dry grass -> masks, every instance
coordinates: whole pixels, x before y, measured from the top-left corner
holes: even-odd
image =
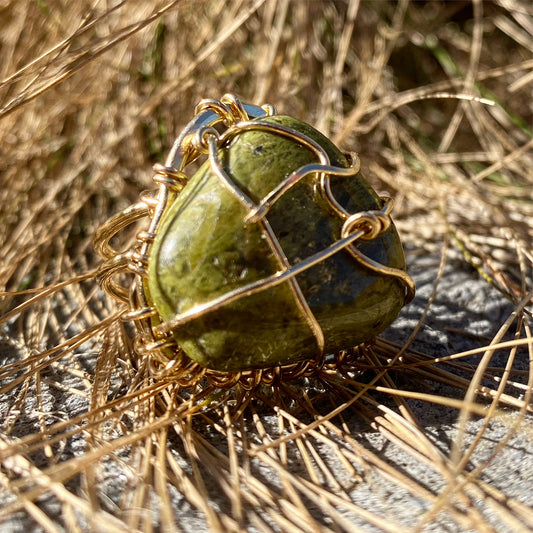
[[[216,530],[292,531],[417,530],[527,531],[533,529],[531,494],[508,494],[488,473],[517,435],[532,435],[533,346],[531,334],[533,239],[533,157],[532,124],[533,10],[526,0],[456,2],[258,1],[90,2],[4,0],[0,2],[0,228],[0,320],[2,331],[0,350],[0,523],[13,528],[35,528],[49,531]],[[135,202],[141,190],[152,188],[150,166],[160,161],[202,97],[219,97],[230,91],[247,102],[274,104],[279,110],[306,120],[362,156],[363,170],[377,189],[386,189],[396,198],[395,219],[413,260],[422,255],[441,257],[441,265],[402,347],[383,341],[336,372],[273,387],[218,389],[207,384],[181,389],[167,377],[155,381],[145,369],[133,369],[127,328],[118,319],[115,304],[100,293],[93,277],[99,262],[92,249],[93,232],[110,215]],[[469,352],[443,352],[436,343],[423,354],[409,348],[434,310],[441,282],[468,263],[510,306],[508,318],[493,326],[496,333]],[[400,516],[395,505],[380,507],[358,496],[386,483],[418,503],[418,515]],[[431,406],[439,406],[454,419],[451,440],[442,439],[420,415]],[[418,478],[402,466],[408,457],[432,475]],[[376,431],[382,434],[391,456],[369,444]],[[490,442],[489,430],[496,422],[504,428],[498,442]]]

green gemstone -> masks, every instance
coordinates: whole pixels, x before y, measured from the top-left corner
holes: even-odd
[[[193,307],[276,273],[280,267],[270,248],[259,223],[244,223],[247,209],[223,187],[220,179],[207,163],[201,167],[174,202],[167,208],[150,251],[147,293],[165,322]],[[205,314],[175,329],[172,334],[188,356],[203,366],[219,370],[239,370],[268,367],[316,358],[317,343],[288,283],[284,282]],[[404,302],[404,288],[397,279],[370,271],[356,261],[345,249],[295,277],[302,292],[324,333],[326,354],[349,348],[373,337],[387,327],[396,317]],[[218,154],[224,169],[234,183],[257,203],[298,167],[318,161],[316,155],[295,141],[271,132],[251,130],[239,134],[226,146],[220,148]],[[316,175],[310,175],[291,188],[270,209],[267,218],[289,262],[293,265],[330,245],[340,238],[342,221],[315,192]],[[350,213],[381,208],[381,201],[363,177],[359,173],[354,177],[331,177],[331,188],[339,203]],[[373,260],[391,267],[405,269],[403,250],[396,229],[392,226],[374,240],[357,243],[359,250]],[[262,120],[289,127],[311,138],[323,147],[333,165],[347,167],[347,159],[329,140],[309,125],[287,116],[273,116]]]

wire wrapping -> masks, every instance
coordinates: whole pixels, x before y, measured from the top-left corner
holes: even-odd
[[[333,370],[353,363],[368,346],[362,345],[348,352],[331,355],[323,354],[324,341],[322,332],[297,284],[296,275],[343,249],[347,250],[355,260],[374,272],[396,278],[405,288],[404,304],[414,297],[414,283],[405,271],[380,264],[362,254],[354,245],[359,240],[372,240],[390,227],[392,199],[384,197],[382,209],[353,213],[349,213],[337,202],[330,188],[330,176],[352,176],[359,172],[360,162],[356,154],[348,154],[349,168],[332,166],[323,148],[311,139],[293,129],[260,120],[264,116],[276,114],[272,106],[257,107],[241,103],[234,95],[225,95],[220,100],[208,99],[199,103],[194,117],[174,144],[165,165],[155,164],[153,181],[159,186],[158,194],[142,193],[139,202],[111,218],[99,229],[95,237],[95,249],[106,260],[98,271],[97,278],[103,290],[128,308],[121,319],[134,322],[136,327],[135,352],[141,360],[147,359],[147,365],[154,378],[170,378],[187,387],[205,378],[216,387],[232,387],[238,383],[246,391],[261,383],[270,384]],[[248,210],[244,223],[259,223],[266,232],[272,252],[278,260],[279,270],[276,274],[230,292],[205,304],[197,305],[164,323],[145,293],[149,252],[164,213],[186,185],[188,178],[184,168],[203,154],[207,154],[212,168],[223,184]],[[173,329],[203,314],[281,283],[289,283],[296,299],[317,341],[317,355],[315,359],[271,368],[233,372],[222,372],[204,368],[187,358],[172,336]],[[237,187],[221,167],[217,154],[218,148],[239,133],[253,129],[261,129],[293,139],[316,154],[318,163],[298,168],[257,204]],[[309,174],[319,174],[319,191],[335,213],[344,221],[339,241],[295,265],[288,264],[276,238],[269,229],[267,215],[273,204],[294,185]],[[137,233],[136,242],[132,249],[120,252],[110,246],[109,241],[126,227],[147,216],[150,220],[149,228]],[[128,273],[134,276],[133,282],[126,286],[113,278]],[[213,127],[222,123],[225,129],[221,134]]]

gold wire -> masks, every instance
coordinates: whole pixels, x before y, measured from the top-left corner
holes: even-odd
[[[149,212],[148,206],[144,202],[140,202],[125,209],[121,212],[113,216],[101,226],[97,230],[93,241],[96,252],[104,259],[113,259],[119,252],[110,246],[109,242],[118,232],[140,219],[148,216]]]
[[[119,254],[103,263],[96,273],[96,277],[97,281],[103,290],[115,299],[122,303],[129,303],[129,289],[112,280],[113,276],[122,275],[128,272],[128,267],[131,257],[131,252],[127,252],[125,253]]]
[[[245,121],[249,119],[248,114],[242,102],[234,95],[229,93],[222,96],[220,100],[222,104],[225,104],[229,109],[232,115],[233,122]]]
[[[348,167],[332,166],[323,148],[310,138],[290,128],[260,120],[259,110],[266,116],[275,115],[275,109],[268,104],[259,108],[243,103],[233,95],[227,93],[219,100],[203,99],[195,109],[195,116],[173,148],[166,165],[154,164],[154,182],[160,186],[157,195],[146,191],[141,194],[140,202],[111,217],[95,234],[95,249],[106,260],[97,273],[97,279],[104,291],[122,303],[127,303],[130,310],[121,318],[136,323],[135,350],[141,361],[145,360],[150,373],[155,378],[171,378],[184,387],[193,386],[204,378],[217,387],[226,388],[239,384],[244,390],[250,390],[262,383],[268,385],[301,377],[352,368],[372,345],[368,343],[326,357],[323,352],[324,340],[322,331],[296,281],[295,276],[345,248],[357,262],[374,272],[398,279],[405,286],[405,304],[414,297],[414,282],[406,272],[377,263],[360,252],[354,245],[357,240],[373,240],[391,226],[392,199],[382,196],[383,208],[350,214],[337,201],[330,188],[330,176],[349,177],[360,171],[360,160],[355,153],[347,153]],[[154,306],[148,301],[145,288],[149,250],[166,209],[189,180],[183,168],[207,152],[212,168],[225,188],[248,210],[244,223],[260,223],[281,269],[271,276],[230,292],[205,304],[196,306],[163,323]],[[274,286],[288,281],[317,342],[317,355],[315,359],[270,368],[231,372],[223,372],[201,367],[185,355],[172,336],[172,331],[178,326],[239,299]],[[295,170],[274,189],[256,204],[233,183],[218,161],[217,150],[237,135],[253,129],[266,131],[292,139],[313,152],[320,161]],[[271,207],[292,187],[311,173],[319,176],[319,192],[343,223],[340,239],[325,249],[303,260],[296,265],[290,265],[266,218]],[[137,244],[132,250],[120,253],[110,246],[109,241],[124,228],[146,216],[150,217],[149,229],[137,233]],[[113,279],[128,272],[135,276],[130,286],[121,285]],[[226,128],[220,135],[213,127],[222,122]]]

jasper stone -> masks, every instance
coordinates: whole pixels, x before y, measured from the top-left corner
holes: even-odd
[[[167,321],[191,308],[278,272],[281,268],[269,245],[260,223],[245,223],[246,209],[222,184],[207,161],[197,172],[174,202],[167,208],[150,251],[147,292],[162,319]],[[186,354],[201,365],[220,370],[239,370],[268,367],[316,358],[318,349],[315,337],[296,301],[294,292],[287,281],[279,285],[245,297],[214,311],[210,311],[176,328],[173,335]],[[387,327],[396,317],[404,302],[404,288],[397,279],[370,271],[355,260],[347,250],[341,251],[298,275],[296,280],[324,334],[326,354],[349,348],[373,337]],[[239,134],[217,152],[226,173],[250,199],[257,203],[292,172],[303,165],[318,162],[315,154],[294,140],[271,132],[251,130]],[[313,174],[305,178],[283,195],[270,209],[267,219],[290,264],[294,265],[339,240],[343,222],[316,191],[318,176]],[[382,202],[360,173],[351,177],[331,177],[331,188],[339,203],[350,213],[381,208]],[[357,248],[370,258],[387,266],[405,269],[403,250],[396,229],[392,226],[372,241],[358,241]],[[261,120],[289,127],[311,138],[323,147],[333,165],[345,167],[349,164],[344,155],[325,137],[310,126],[288,116],[272,116]]]

